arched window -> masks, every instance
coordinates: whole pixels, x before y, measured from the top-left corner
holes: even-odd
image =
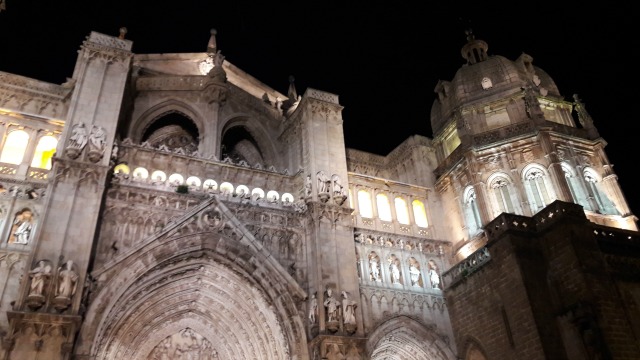
[[[114,167],[114,174],[126,174],[126,175],[130,174],[130,169],[127,164],[121,163]]]
[[[288,193],[284,193],[282,196],[282,202],[286,202],[291,203],[294,201],[294,198],[292,194]]]
[[[233,193],[234,189],[233,185],[231,183],[227,182],[223,182],[220,186],[220,190],[222,194],[228,195]]]
[[[544,170],[536,166],[533,166],[525,170],[524,175],[524,182],[532,213],[536,213],[541,210],[546,206],[551,203],[551,199],[548,188],[547,183],[548,178]]]
[[[141,167],[137,167],[139,168],[134,169],[133,176],[134,180],[144,180],[148,178],[149,174],[147,169]]]
[[[399,197],[396,197],[394,201],[396,210],[396,213],[397,219],[400,224],[410,224],[410,222],[408,210],[407,205],[405,200]]]
[[[415,221],[417,226],[421,227],[425,227],[424,228],[428,227],[428,223],[427,219],[426,210],[424,204],[419,200],[414,200],[412,203],[413,212]]]
[[[176,186],[181,185],[184,183],[184,179],[182,175],[175,173],[171,175],[170,174],[168,181],[169,179],[169,184],[174,185]]]
[[[217,184],[215,181],[211,179],[208,179],[204,181],[203,185],[203,189],[207,191],[212,191],[217,190],[218,185]]]
[[[474,234],[481,228],[482,224],[478,207],[475,189],[470,185],[465,191],[464,195],[465,219],[466,224],[469,230],[469,234],[472,235]]]
[[[388,198],[385,194],[377,194],[376,197],[377,206],[378,214],[380,220],[387,221],[392,221],[390,206]]]
[[[31,167],[47,169],[51,169],[51,160],[55,152],[58,141],[55,137],[46,135],[40,138],[40,139],[36,147],[34,155],[32,160]]]
[[[188,185],[195,188],[199,188],[201,184],[201,180],[197,177],[196,176],[192,176],[188,178],[186,182],[187,184]]]
[[[241,196],[250,196],[249,188],[245,185],[238,185],[236,189],[236,195]]]
[[[360,216],[366,218],[372,218],[373,216],[372,204],[371,197],[369,192],[365,190],[358,190],[358,199]]]
[[[267,200],[270,201],[277,201],[279,198],[279,193],[273,190],[271,190],[267,192]],[[255,189],[251,192],[254,193],[255,193],[256,189]]]
[[[614,215],[619,214],[614,205],[602,190],[600,184],[600,179],[596,172],[593,169],[587,168],[584,171],[584,177],[587,187],[587,191],[589,196],[595,203],[597,207],[597,211],[603,214]]]
[[[165,182],[167,178],[166,174],[163,171],[157,170],[151,174],[151,180],[154,184],[158,184],[163,183]]]
[[[21,164],[29,141],[29,135],[25,131],[21,130],[16,130],[9,133],[7,137],[3,148],[0,157],[0,162],[18,165]]]
[[[495,176],[490,183],[490,187],[493,192],[494,196],[497,213],[494,215],[498,215],[502,213],[515,213],[514,203],[512,199],[513,197],[512,186],[511,182],[508,177],[501,174]]]
[[[573,202],[582,206],[585,210],[593,211],[593,210],[587,199],[587,197],[579,181],[579,180],[571,166],[565,163],[561,163],[561,167],[564,173],[565,179],[570,191],[572,198]]]

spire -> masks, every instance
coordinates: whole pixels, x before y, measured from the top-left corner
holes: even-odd
[[[295,79],[294,76],[290,75],[289,78],[289,83],[290,83],[288,91],[288,97],[291,102],[292,102],[296,101],[297,97],[297,92],[294,83]]]
[[[216,36],[217,32],[215,29],[211,29],[210,32],[211,35],[207,46],[207,53],[211,54],[215,54],[217,50]]]
[[[481,40],[476,40],[472,30],[470,28],[465,31],[467,42],[462,48],[461,51],[462,57],[467,60],[467,64],[474,64],[485,60],[489,57],[487,55],[488,45],[485,41]]]

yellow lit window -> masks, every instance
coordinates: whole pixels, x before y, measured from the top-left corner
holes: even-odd
[[[130,169],[126,164],[122,163],[114,167],[114,174],[122,173],[123,174],[127,174],[127,176],[130,172]]]
[[[25,131],[21,130],[16,130],[8,134],[0,159],[0,163],[1,162],[18,165],[22,163],[23,157],[27,147],[29,139],[29,135]]]
[[[368,191],[364,190],[360,190],[358,193],[358,200],[359,210],[361,217],[367,218],[371,218],[373,217],[371,196]]]
[[[420,227],[428,227],[428,223],[424,204],[420,201],[415,199],[412,203],[413,211],[416,224]]]
[[[56,138],[52,136],[43,136],[39,141],[36,147],[34,156],[31,165],[31,167],[47,169],[51,169],[51,160],[56,150],[57,142],[58,142]]]
[[[376,197],[379,218],[384,221],[391,221],[392,219],[390,208],[389,200],[385,194],[377,194]]]
[[[410,224],[409,215],[406,202],[404,199],[400,198],[395,198],[396,215],[397,215],[398,222],[402,224]]]

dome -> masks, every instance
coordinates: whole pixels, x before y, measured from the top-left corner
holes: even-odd
[[[541,96],[550,96],[561,97],[554,81],[546,72],[532,64],[533,58],[524,53],[514,61],[510,60],[503,56],[497,55],[488,56],[486,52],[488,48],[486,42],[471,37],[469,41],[462,49],[462,56],[468,60],[456,73],[450,82],[440,81],[434,90],[439,96],[434,102],[431,113],[431,123],[433,132],[437,133],[452,116],[454,110],[480,102],[485,103],[493,100],[507,97],[519,92],[524,88],[530,87],[537,91]]]

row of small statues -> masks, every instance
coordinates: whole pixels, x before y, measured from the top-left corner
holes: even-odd
[[[331,288],[326,288],[326,297],[323,304],[326,309],[326,319],[328,323],[340,321],[340,310],[342,317],[342,321],[345,326],[351,326],[355,327],[356,321],[355,311],[357,304],[355,301],[350,299],[346,291],[341,291],[342,301],[341,305],[337,299],[333,297],[333,292]],[[315,324],[317,322],[318,308],[318,301],[314,292],[310,301],[309,320],[311,324]]]
[[[322,170],[317,173],[317,188],[318,194],[332,194],[335,198],[336,196],[343,197],[347,197],[347,191],[341,183],[340,177],[336,174],[333,174],[330,179]],[[312,179],[310,174],[308,174],[305,181],[305,197],[310,197],[312,194]]]
[[[75,269],[74,262],[71,260],[67,260],[63,265],[58,268],[56,279],[55,294],[54,293],[55,298],[65,299],[70,300],[76,292],[79,275]],[[45,294],[45,286],[50,278],[52,277],[52,268],[48,260],[40,260],[37,265],[33,269],[29,271],[29,276],[31,279],[30,287],[28,297],[33,298],[44,298]]]
[[[370,256],[369,260],[370,278],[373,281],[382,281],[380,271],[379,258],[376,256]],[[434,289],[441,289],[440,284],[440,277],[437,270],[437,266],[433,260],[429,260],[429,279],[431,283],[431,287]],[[409,270],[411,286],[422,287],[421,282],[421,272],[416,263],[412,262],[409,266]],[[389,269],[392,284],[401,284],[401,272],[397,260],[389,259],[390,264]]]
[[[89,144],[89,150],[90,160],[94,162],[99,161],[104,153],[106,144],[106,132],[103,127],[94,125],[88,134],[85,124],[80,122],[73,125],[65,152],[70,158],[74,159],[78,157],[86,145]]]

